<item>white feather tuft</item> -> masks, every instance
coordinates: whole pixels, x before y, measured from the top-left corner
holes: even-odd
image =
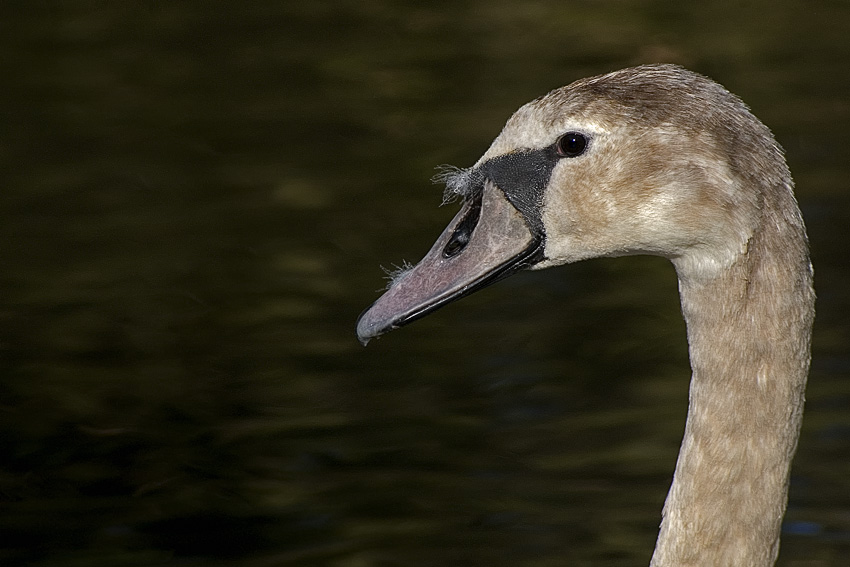
[[[395,265],[395,264],[390,268],[380,267],[385,272],[386,276],[385,277],[388,281],[385,287],[385,290],[390,288],[415,266],[407,261],[403,259],[401,266]]]
[[[442,205],[450,203],[454,201],[458,198],[463,198],[470,194],[476,185],[478,180],[479,173],[474,168],[460,168],[455,166],[444,164],[437,167],[438,173],[431,178],[431,181],[436,184],[445,184]]]

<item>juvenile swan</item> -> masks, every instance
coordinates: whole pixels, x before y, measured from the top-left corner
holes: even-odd
[[[391,287],[357,321],[357,335],[363,343],[524,268],[538,269],[595,257],[652,254],[669,258],[676,270],[688,338],[692,375],[686,427],[651,566],[769,566],[778,555],[781,522],[786,506],[790,466],[799,435],[809,360],[814,297],[806,234],[783,153],[770,132],[739,99],[709,79],[673,65],[647,65],[578,81],[521,107],[473,168],[446,173],[447,190],[463,198],[463,207],[419,264],[395,277]]]

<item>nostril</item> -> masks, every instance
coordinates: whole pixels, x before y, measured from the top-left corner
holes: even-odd
[[[482,202],[482,193],[480,190],[472,199],[468,205],[469,210],[460,222],[443,250],[443,257],[447,259],[454,257],[462,251],[468,244],[471,239],[472,234],[480,218]]]
[[[468,243],[470,238],[471,233],[464,231],[456,231],[446,246],[443,252],[443,256],[446,258],[450,258],[456,255],[464,249]]]

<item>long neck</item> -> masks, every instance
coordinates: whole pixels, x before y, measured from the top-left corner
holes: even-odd
[[[781,523],[786,505],[791,461],[796,448],[803,410],[804,392],[808,370],[814,297],[804,229],[791,193],[788,211],[767,211],[762,222],[732,266],[713,278],[693,278],[682,265],[677,264],[683,313],[687,323],[690,357],[693,372],[687,423],[673,481],[664,508],[664,516],[651,566],[770,566],[778,554]]]

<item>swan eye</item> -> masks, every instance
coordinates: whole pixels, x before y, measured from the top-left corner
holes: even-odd
[[[578,132],[567,132],[559,138],[556,143],[556,146],[558,154],[563,157],[576,157],[584,153],[588,144],[587,136]]]

